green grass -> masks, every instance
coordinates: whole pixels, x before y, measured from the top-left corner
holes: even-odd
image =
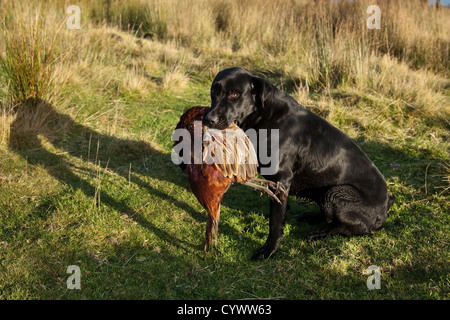
[[[95,6],[88,10],[92,16],[79,33],[68,33],[55,43],[54,53],[60,50],[58,41],[69,41],[72,52],[63,59],[56,56],[46,72],[59,84],[29,105],[26,99],[37,94],[12,87],[8,80],[14,72],[15,59],[5,60],[9,67],[0,69],[0,237],[0,299],[449,299],[449,221],[450,203],[448,186],[449,138],[448,112],[450,104],[449,80],[442,64],[425,71],[419,64],[383,56],[365,57],[366,69],[350,72],[350,80],[331,85],[317,82],[308,88],[308,61],[298,61],[293,53],[262,53],[241,41],[241,49],[219,51],[218,47],[203,41],[200,32],[192,36],[192,46],[183,42],[183,19],[179,31],[163,19],[176,19],[173,15],[159,16],[158,25],[171,27],[153,38],[139,38],[146,30],[138,29],[133,16],[141,2],[134,2],[126,9],[130,26],[109,26],[94,24],[103,21],[115,25],[120,15]],[[186,176],[170,161],[171,135],[182,112],[195,105],[209,105],[209,86],[216,71],[236,63],[258,71],[309,108],[347,133],[367,154],[385,176],[390,191],[397,198],[382,229],[366,236],[346,238],[338,236],[310,243],[305,240],[309,233],[327,228],[326,224],[312,225],[297,223],[297,217],[304,211],[318,210],[316,204],[292,197],[286,220],[285,237],[276,255],[267,260],[252,262],[249,257],[265,242],[268,232],[268,198],[240,185],[232,186],[222,201],[218,245],[214,252],[204,256],[202,248],[207,214],[190,191]],[[369,291],[366,286],[368,276],[364,271],[372,264],[380,267],[382,289]],[[69,290],[66,284],[69,265],[78,265],[81,271],[81,290]],[[232,17],[235,8],[230,8],[222,33],[208,36],[221,40],[237,27]],[[239,35],[248,42],[257,17],[247,13],[253,24]],[[17,109],[9,110],[11,98],[16,102]],[[17,64],[25,76],[32,71]],[[367,77],[356,81],[365,72]]]
[[[1,298],[8,299],[249,299],[256,298],[299,299],[448,299],[449,274],[448,263],[449,206],[448,197],[439,190],[439,160],[433,157],[433,152],[412,149],[407,142],[390,145],[371,138],[360,140],[360,145],[376,163],[387,179],[390,190],[397,198],[383,229],[368,236],[350,238],[338,237],[307,243],[304,236],[325,226],[298,225],[295,218],[304,210],[317,209],[315,205],[292,199],[287,219],[285,237],[277,255],[270,260],[250,262],[251,254],[264,243],[268,230],[268,199],[242,186],[232,187],[223,200],[218,249],[204,258],[202,248],[206,214],[189,190],[186,178],[170,160],[170,135],[179,115],[191,105],[208,103],[206,94],[199,94],[199,85],[193,85],[182,97],[167,93],[156,94],[141,102],[130,100],[122,110],[124,117],[135,118],[127,138],[114,137],[68,119],[56,111],[59,121],[72,121],[65,139],[53,139],[52,143],[40,136],[36,145],[28,145],[26,149],[2,150],[0,169],[1,253]],[[364,269],[373,264],[382,268],[381,290],[367,290]],[[67,290],[66,267],[75,264],[81,268],[82,290]],[[151,144],[132,138],[147,134],[147,130],[158,133]],[[426,189],[424,171],[429,168]]]

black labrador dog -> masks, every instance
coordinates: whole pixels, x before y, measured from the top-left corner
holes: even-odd
[[[252,127],[258,135],[261,129],[278,129],[278,170],[273,174],[262,174],[266,179],[276,182],[280,182],[289,193],[315,201],[320,206],[320,214],[332,227],[331,231],[312,234],[311,239],[337,234],[348,236],[366,234],[381,227],[387,216],[387,211],[394,201],[394,197],[390,197],[384,177],[362,150],[346,135],[324,119],[306,109],[290,96],[282,92],[266,80],[243,68],[237,67],[223,70],[216,75],[211,87],[211,107],[203,117],[203,122],[206,126],[218,129],[225,129],[234,121],[245,131]],[[267,241],[254,255],[252,259],[271,256],[277,249],[283,236],[285,213],[288,207],[288,200],[286,196],[281,205],[275,201],[270,201],[269,232]],[[267,134],[267,146],[270,151],[271,135]]]

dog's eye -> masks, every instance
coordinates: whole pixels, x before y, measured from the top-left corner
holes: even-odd
[[[230,97],[233,99],[237,99],[239,97],[239,93],[237,92],[230,92]]]

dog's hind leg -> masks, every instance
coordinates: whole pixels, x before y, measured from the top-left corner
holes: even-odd
[[[348,185],[343,185],[334,187],[327,191],[319,203],[321,209],[321,213],[327,222],[333,225],[331,231],[321,231],[309,235],[308,240],[315,240],[323,238],[327,236],[338,235],[349,236],[366,234],[371,232],[377,224],[378,220],[384,220],[379,218],[382,216],[378,207],[370,206],[364,203],[363,199],[358,190]]]
[[[345,236],[362,235],[370,233],[371,229],[371,224],[367,216],[364,212],[346,211],[348,212],[342,212],[340,213],[336,222],[336,226],[330,231],[330,235],[336,235],[336,234]]]

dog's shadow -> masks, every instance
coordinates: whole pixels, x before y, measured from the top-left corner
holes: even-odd
[[[52,176],[62,183],[75,189],[79,189],[88,197],[93,197],[98,192],[97,187],[92,179],[85,179],[79,174],[80,170],[92,178],[96,173],[96,168],[88,163],[99,165],[122,177],[127,181],[147,190],[149,194],[176,205],[196,219],[202,219],[200,213],[188,204],[179,200],[147,182],[142,179],[138,173],[181,186],[187,193],[189,188],[185,177],[179,172],[175,173],[176,166],[169,163],[170,155],[160,152],[144,141],[137,141],[119,138],[98,132],[73,120],[70,116],[57,111],[55,107],[45,101],[39,100],[29,100],[13,109],[15,118],[10,127],[9,149],[21,155],[30,165],[42,167]],[[126,214],[140,225],[152,231],[161,238],[182,247],[188,246],[197,248],[197,244],[192,244],[177,238],[152,224],[141,214],[128,205],[126,201],[120,200],[102,189],[101,194],[101,203],[121,213]],[[79,167],[68,161],[66,154],[81,159],[83,163]],[[49,151],[45,143],[49,143],[58,151]],[[171,168],[160,168],[169,165]]]
[[[158,186],[154,186],[143,177],[148,177],[159,180],[163,183],[172,183],[182,188],[183,192],[191,193],[187,179],[178,166],[172,163],[170,154],[159,151],[146,142],[119,138],[101,133],[75,121],[71,116],[61,113],[51,104],[42,100],[29,100],[14,109],[15,117],[10,127],[9,149],[18,154],[32,166],[39,166],[60,182],[72,188],[81,190],[86,196],[94,201],[98,186],[94,183],[92,178],[99,174],[96,171],[100,166],[123,178],[124,183],[131,183],[146,190],[152,196],[175,205],[198,221],[206,221],[206,214],[198,212],[199,206],[195,207],[169,194]],[[141,226],[150,230],[163,240],[182,248],[190,247],[196,250],[202,250],[202,239],[195,243],[189,243],[172,235],[151,223],[147,218],[129,205],[125,200],[121,200],[102,188],[101,193],[101,203],[115,210],[121,214],[125,214]],[[233,237],[239,237],[238,232],[224,220],[221,224],[222,231]],[[242,209],[242,205],[232,203],[234,209]],[[79,158],[79,161],[69,161],[67,156]],[[256,193],[248,195],[257,197]],[[49,143],[55,150],[49,148]]]

